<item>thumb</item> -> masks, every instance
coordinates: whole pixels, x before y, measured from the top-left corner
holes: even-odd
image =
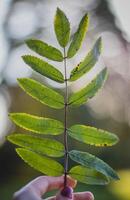
[[[66,186],[66,187],[59,191],[56,196],[56,200],[72,200],[73,198],[73,191],[72,187],[68,186]]]

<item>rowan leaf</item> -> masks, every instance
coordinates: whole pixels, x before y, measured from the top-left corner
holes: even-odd
[[[103,174],[94,169],[88,168],[78,165],[79,166],[76,166],[72,168],[71,169],[69,172],[70,176],[82,183],[88,184],[91,185],[105,185],[109,183],[109,181],[107,177]]]
[[[39,58],[29,55],[26,55],[22,56],[23,59],[26,64],[28,65],[34,70],[44,76],[60,83],[64,83],[64,78],[62,73],[57,69],[51,65],[44,61]]]
[[[22,148],[17,148],[16,151],[21,158],[32,167],[40,172],[41,172],[47,175],[52,176],[59,176],[63,174],[64,170],[61,164],[54,160],[50,158],[42,156],[36,153],[35,153],[32,151]]]
[[[88,85],[82,89],[75,93],[71,95],[69,99],[68,104],[74,106],[79,106],[87,102],[90,98],[94,97],[99,90],[103,85],[104,83],[107,78],[107,69],[105,68],[88,84]]]
[[[119,178],[115,171],[106,163],[100,159],[93,155],[86,152],[76,151],[78,150],[73,150],[69,152],[69,155],[71,159],[80,164],[84,166],[85,167],[91,168],[94,169],[103,174],[111,179],[119,180]]]
[[[61,52],[57,49],[55,47],[51,46],[44,42],[40,40],[34,39],[30,39],[26,40],[26,43],[29,48],[40,55],[47,58],[55,61],[59,61],[59,62],[63,61],[63,56]]]
[[[67,57],[70,58],[74,56],[80,48],[82,44],[84,38],[88,28],[89,20],[88,16],[89,15],[85,14],[80,22],[79,26],[76,32],[77,33],[75,33],[69,48],[67,53]]]
[[[61,134],[64,130],[64,126],[63,125],[60,121],[53,119],[41,117],[36,116],[24,113],[10,113],[9,115],[11,119],[14,123],[22,128],[27,130],[33,132],[40,134],[44,134],[57,135]]]
[[[60,157],[64,155],[64,148],[63,144],[53,139],[44,138],[38,137],[32,135],[22,134],[11,134],[13,135],[9,135],[7,138],[10,142],[19,146],[33,151],[40,154],[45,155],[52,157]]]
[[[69,40],[70,34],[70,24],[66,16],[63,11],[58,8],[57,9],[54,22],[54,27],[56,36],[58,41],[60,45],[60,46],[65,47],[67,44]]]
[[[78,79],[86,73],[92,69],[98,60],[101,53],[102,45],[101,36],[96,42],[92,49],[86,56],[83,61],[80,62],[71,72],[69,81],[74,81]]]
[[[32,115],[25,113],[11,113],[10,117],[13,122],[20,127],[32,133],[26,134],[13,134],[7,137],[8,140],[14,144],[20,146],[16,150],[17,154],[28,164],[35,169],[49,176],[60,176],[66,172],[74,178],[83,183],[89,184],[102,185],[108,184],[110,180],[118,180],[119,178],[115,171],[106,163],[94,155],[76,150],[72,150],[66,153],[72,160],[80,164],[70,169],[70,172],[58,162],[49,157],[54,157],[58,158],[63,156],[66,154],[65,150],[65,146],[68,145],[66,140],[66,145],[61,143],[56,140],[47,138],[43,138],[43,135],[59,135],[64,132],[71,137],[81,142],[92,145],[99,146],[112,146],[118,142],[118,137],[112,133],[80,124],[74,125],[69,128],[66,127],[66,123],[64,124],[58,120]],[[59,109],[64,109],[65,121],[67,116],[66,109],[70,106],[79,106],[83,104],[95,95],[102,86],[107,76],[107,70],[104,69],[88,84],[84,88],[73,94],[67,99],[67,83],[65,86],[65,94],[64,96],[47,86],[37,81],[30,78],[19,78],[18,81],[20,87],[29,95],[34,99],[52,108]],[[64,54],[58,49],[40,40],[34,39],[28,39],[26,42],[27,46],[33,51],[41,56],[51,60],[61,62],[68,58],[74,57],[82,45],[83,40],[88,29],[89,19],[87,14],[84,15],[70,43],[68,50],[65,48],[69,42],[70,38],[70,24],[64,12],[58,8],[57,9],[54,22],[54,28],[57,40],[61,47],[63,48]],[[73,82],[73,81],[77,80],[92,69],[98,60],[101,53],[102,45],[101,37],[100,37],[89,52],[81,62],[71,71],[70,76],[66,78],[66,65],[64,75],[55,67],[42,59],[31,55],[25,55],[22,57],[25,63],[31,67],[35,71],[42,75],[59,83],[63,83],[67,81]],[[64,158],[65,164],[67,163],[69,158]]]
[[[68,129],[68,132],[71,137],[77,140],[87,144],[98,146],[100,147],[101,146],[110,146],[114,145],[119,141],[118,137],[114,134],[107,131],[106,131],[92,127],[78,124],[79,125],[74,125]]]
[[[50,88],[45,86],[45,85],[42,84],[35,80],[28,78],[22,78],[18,79],[19,86],[28,94],[32,97],[40,102],[53,108],[60,109],[64,107],[64,100],[63,96],[58,93]]]

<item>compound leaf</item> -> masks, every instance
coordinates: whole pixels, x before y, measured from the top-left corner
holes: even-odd
[[[64,131],[64,127],[62,123],[60,121],[53,119],[41,117],[39,117],[32,115],[24,113],[10,113],[10,117],[13,122],[22,128],[27,130],[33,132],[41,134],[60,135],[58,134],[60,134]]]
[[[40,40],[34,39],[30,39],[26,40],[26,43],[29,48],[40,55],[47,58],[55,61],[59,61],[59,62],[63,61],[63,56],[61,52],[57,49],[55,47],[51,46],[44,42]]]
[[[29,55],[26,55],[22,56],[22,57],[25,63],[29,65],[32,69],[44,76],[60,83],[64,83],[64,78],[62,73],[57,69],[51,65],[44,61],[39,58]]]
[[[37,81],[34,80],[29,78],[21,78],[19,79],[18,80],[19,86],[28,94],[35,99],[46,105],[47,105],[53,108],[60,109],[64,107],[64,100],[63,96],[51,89],[45,86]]]
[[[69,135],[73,138],[84,143],[97,146],[110,146],[114,145],[119,141],[118,137],[114,134],[108,132],[100,129],[97,129],[93,127],[82,125],[74,125],[67,131],[69,131]]]
[[[77,33],[75,33],[69,48],[67,53],[67,57],[70,58],[74,56],[80,48],[82,44],[84,38],[88,28],[88,23],[89,21],[88,16],[89,15],[85,14],[82,19],[76,32]]]
[[[8,140],[14,144],[19,145],[17,146],[23,147],[27,149],[29,149],[40,154],[45,155],[52,157],[60,157],[64,155],[64,148],[63,144],[55,140],[51,139],[44,138],[38,137],[32,135],[22,134],[12,134],[7,137]]]
[[[73,150],[69,152],[69,155],[71,159],[80,164],[84,166],[85,167],[91,168],[94,169],[103,174],[111,179],[119,180],[119,178],[115,171],[107,164],[103,161],[95,156],[86,152],[76,151],[78,150]]]
[[[26,149],[21,148],[17,148],[16,151],[21,158],[32,167],[37,170],[47,175],[52,176],[59,176],[63,174],[64,170],[61,164],[56,161],[53,160],[53,159],[45,157]]]
[[[79,91],[71,95],[69,99],[69,105],[75,106],[79,106],[87,102],[87,100],[95,96],[95,95],[98,91],[103,85],[105,81],[107,78],[107,70],[106,68],[104,69],[97,75],[95,79],[91,81],[88,85]]]
[[[67,44],[69,40],[70,34],[70,24],[66,16],[63,11],[58,8],[57,9],[54,22],[54,27],[57,39],[59,43],[62,47],[65,47]]]
[[[93,48],[92,49],[87,55],[82,62],[79,63],[71,72],[69,81],[74,81],[78,79],[86,73],[91,69],[92,69],[98,60],[101,53],[102,42],[101,41],[101,36],[96,42]]]
[[[94,169],[84,167],[79,165],[80,166],[76,166],[72,168],[71,169],[69,172],[70,176],[72,176],[72,177],[80,182],[91,185],[105,185],[109,183],[109,181],[107,177],[103,174]]]

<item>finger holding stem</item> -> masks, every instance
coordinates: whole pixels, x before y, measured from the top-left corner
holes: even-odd
[[[40,176],[29,183],[21,189],[14,194],[13,199],[14,200],[40,200],[43,195],[47,192],[56,189],[60,189],[64,187],[64,176],[56,177],[44,176]],[[68,186],[69,186],[73,188],[75,187],[77,182],[73,179],[71,177],[67,176],[67,180]]]

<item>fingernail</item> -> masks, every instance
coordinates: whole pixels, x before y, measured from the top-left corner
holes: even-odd
[[[91,192],[87,192],[86,195],[86,200],[94,200],[94,196]]]
[[[67,186],[61,190],[61,195],[70,199],[72,199],[73,189],[70,187]]]

